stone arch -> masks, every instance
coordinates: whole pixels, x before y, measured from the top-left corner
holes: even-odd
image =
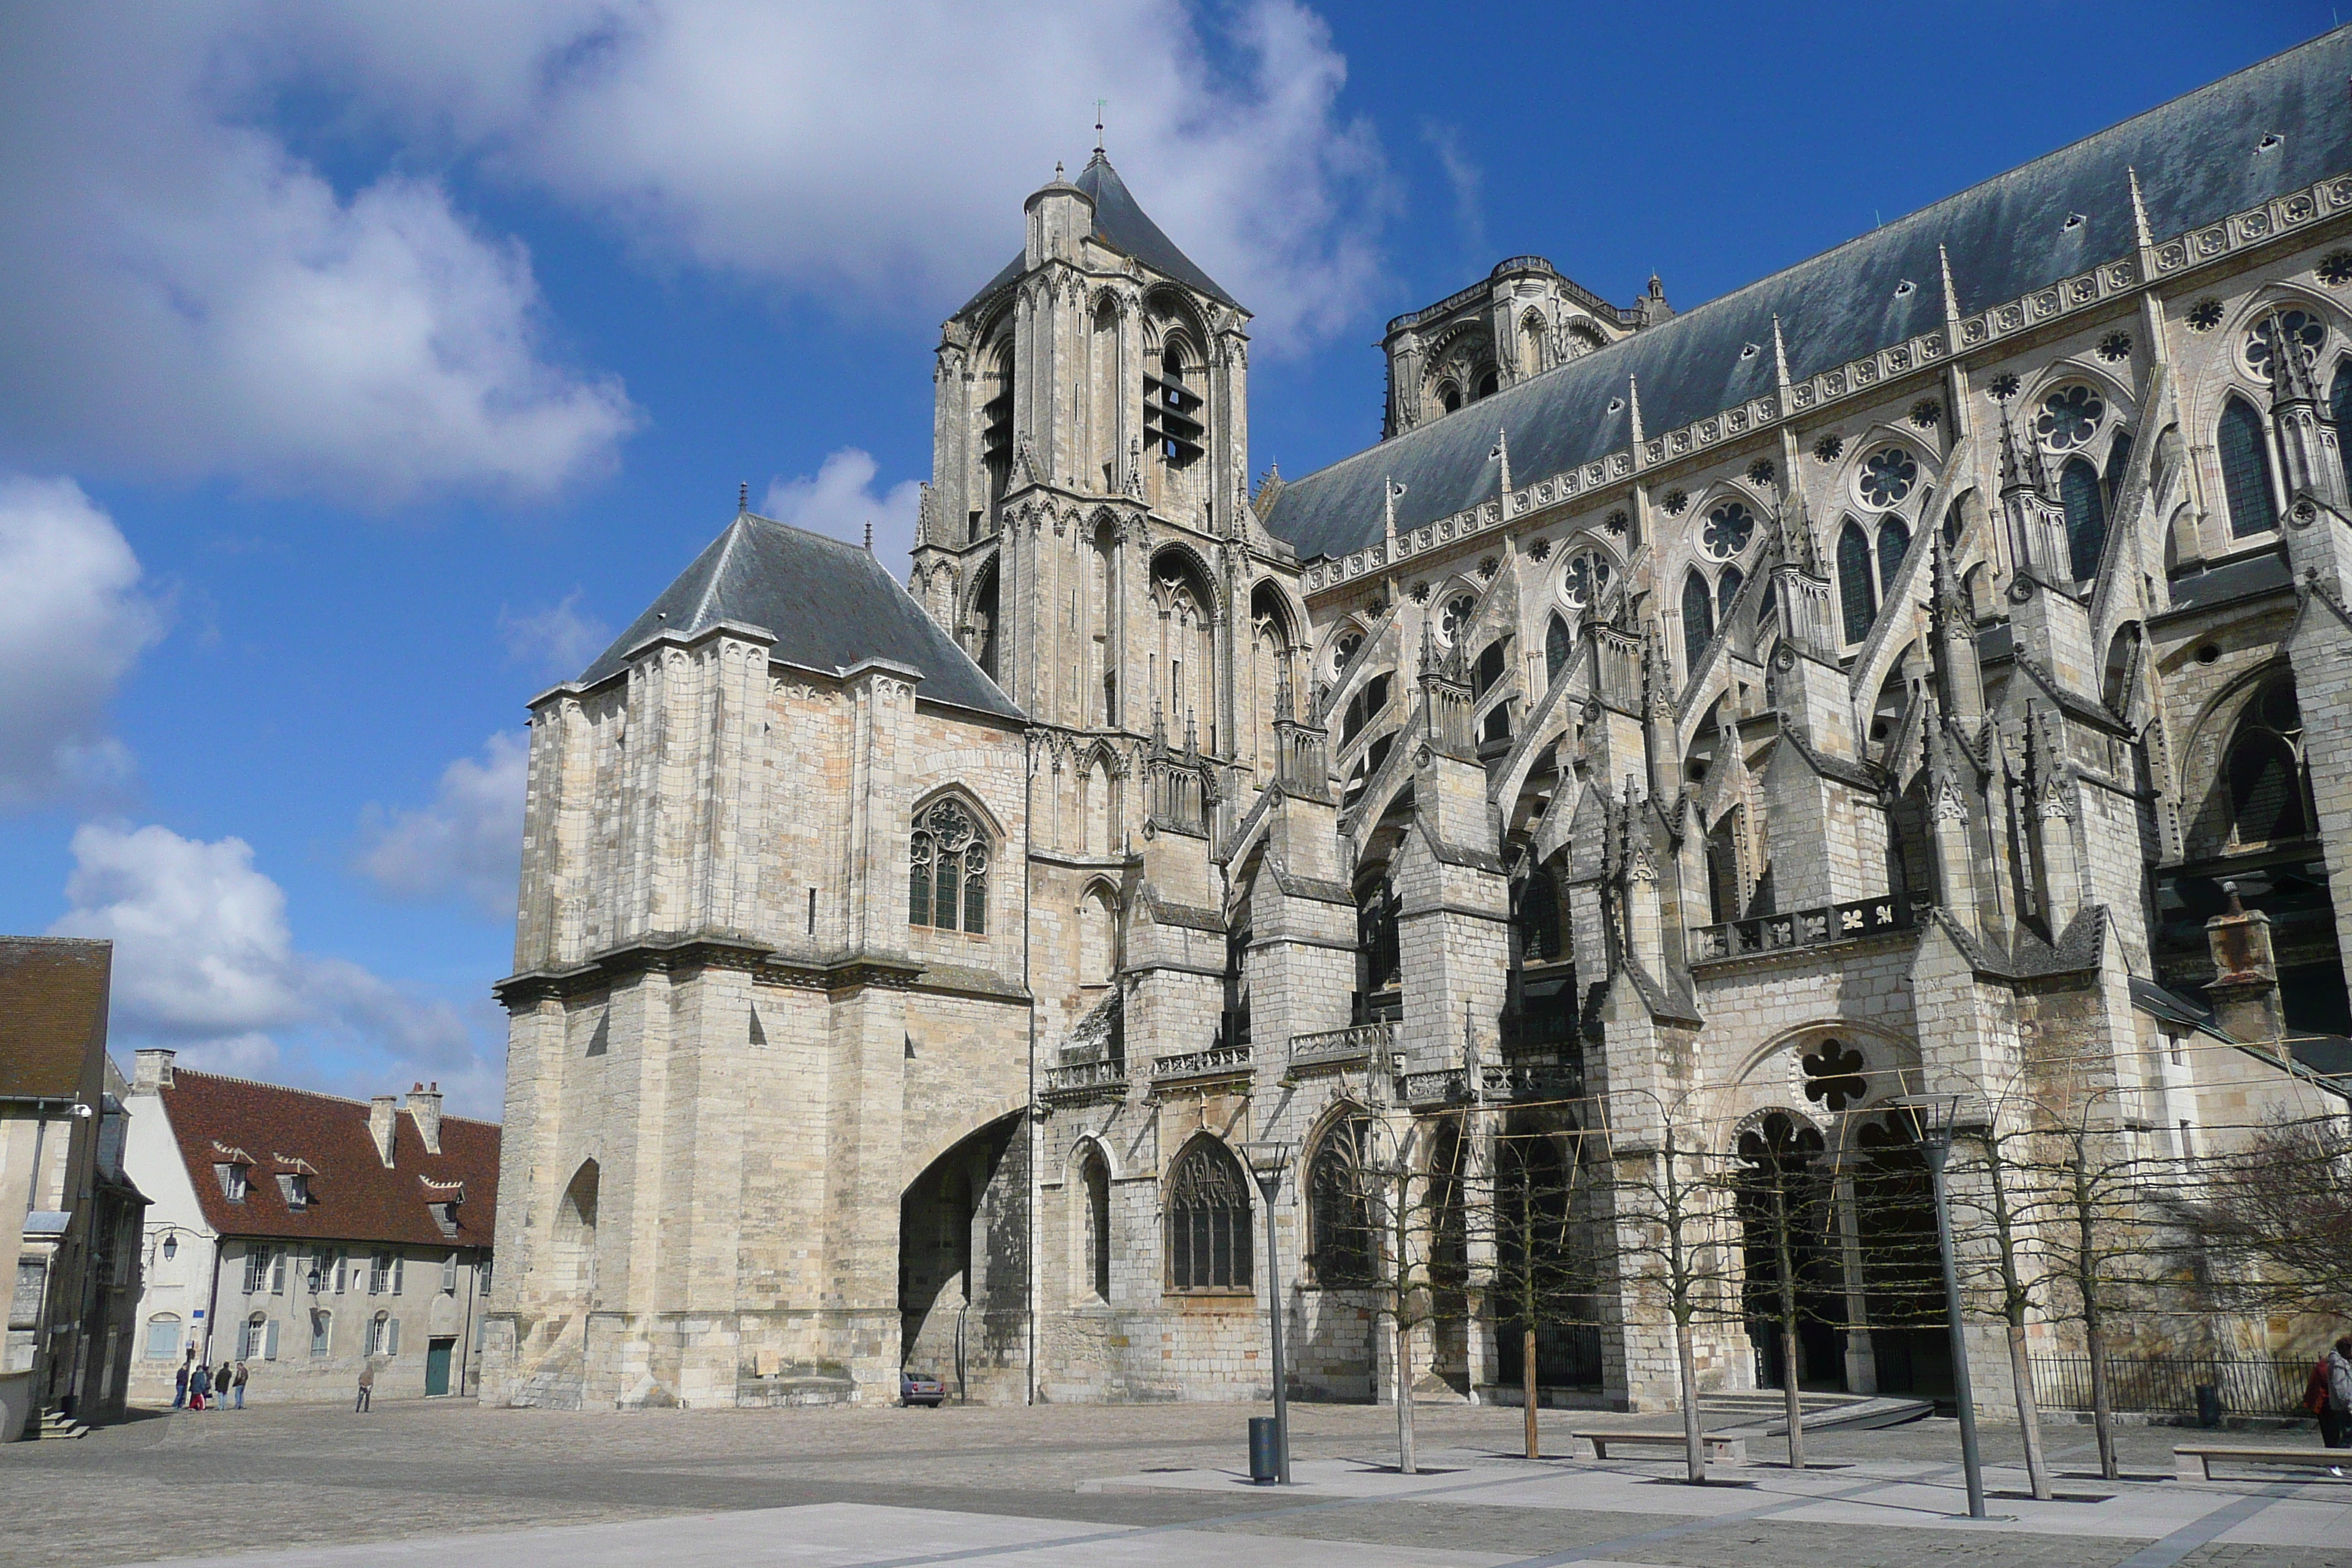
[[[1845,1096],[1845,1103],[1831,1109],[1827,1090],[1812,1103],[1834,1115],[1863,1106],[1875,1106],[1892,1095],[1912,1091],[1921,1063],[1916,1040],[1885,1025],[1831,1015],[1780,1028],[1747,1056],[1728,1082],[1732,1092],[1766,1099],[1778,1095],[1796,1103],[1805,1102],[1804,1086],[1821,1076],[1809,1073],[1802,1060],[1821,1040],[1833,1038],[1862,1050],[1867,1093],[1859,1100]],[[1784,1083],[1768,1085],[1762,1074],[1770,1063],[1785,1057],[1788,1075]]]
[[[1111,1186],[1117,1168],[1110,1152],[1100,1139],[1087,1133],[1074,1142],[1066,1166],[1064,1192],[1070,1194],[1068,1251],[1071,1300],[1106,1305],[1111,1300],[1115,1241]]]
[[[958,1319],[969,1316],[980,1326],[990,1321],[992,1305],[1025,1305],[1026,1273],[1017,1236],[1025,1220],[1028,1142],[1017,1136],[1026,1118],[1026,1097],[1013,1097],[1013,1103],[975,1125],[940,1134],[941,1146],[919,1165],[909,1158],[899,1168],[916,1173],[900,1192],[898,1267],[902,1366],[948,1368],[956,1357]]]
[[[2254,704],[2273,683],[2283,683],[2294,693],[2294,671],[2287,660],[2280,657],[2236,676],[2207,700],[2189,727],[2179,762],[2184,851],[2188,858],[2200,859],[2230,853],[2236,837],[2228,767],[2241,731]],[[2316,832],[2305,791],[2304,813],[2307,832]]]
[[[1364,1184],[1365,1137],[1370,1112],[1352,1097],[1338,1098],[1318,1117],[1303,1144],[1298,1178],[1307,1223],[1303,1258],[1312,1281],[1326,1289],[1362,1288],[1374,1282],[1379,1246],[1370,1194]]]
[[[1077,973],[1081,986],[1102,986],[1115,981],[1119,957],[1119,899],[1117,885],[1106,877],[1090,878],[1079,894],[1077,909]]]
[[[593,1302],[596,1296],[598,1248],[597,1225],[601,1194],[601,1166],[595,1158],[586,1158],[577,1167],[557,1200],[549,1257],[557,1276],[554,1285],[558,1292],[572,1296],[583,1303]]]

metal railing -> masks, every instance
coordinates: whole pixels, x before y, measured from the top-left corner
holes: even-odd
[[[1287,1061],[1290,1068],[1360,1065],[1378,1055],[1384,1057],[1393,1049],[1396,1026],[1389,1021],[1293,1036],[1288,1041]]]
[[[1729,959],[1847,941],[1913,928],[1916,910],[1906,899],[1889,896],[1690,928],[1692,963]]]
[[[2300,1415],[2303,1391],[2310,1368],[2309,1361],[2258,1357],[2145,1359],[2109,1357],[2106,1363],[2111,1407],[2119,1411],[2195,1414],[2200,1385],[2215,1386],[2224,1414],[2245,1415]],[[2091,1358],[2084,1353],[2030,1357],[2036,1398],[2045,1408],[2087,1411],[2093,1408]]]

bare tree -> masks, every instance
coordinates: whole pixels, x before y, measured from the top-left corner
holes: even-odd
[[[2202,1180],[2182,1194],[2173,1216],[2208,1259],[2210,1287],[2221,1304],[2249,1310],[2352,1313],[2352,1123],[2339,1114],[2274,1120],[2254,1129],[2241,1147],[2200,1163]]]
[[[1580,1214],[1580,1202],[1590,1196],[1580,1132],[1539,1131],[1501,1134],[1496,1139],[1492,1198],[1486,1209],[1494,1239],[1495,1265],[1490,1299],[1502,1321],[1518,1324],[1526,1457],[1538,1458],[1539,1324],[1562,1318],[1597,1323],[1589,1241],[1590,1219]],[[1562,1155],[1561,1142],[1570,1143],[1570,1152]]]

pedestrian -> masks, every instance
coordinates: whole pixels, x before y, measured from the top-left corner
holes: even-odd
[[[189,1379],[189,1408],[199,1413],[205,1409],[205,1400],[211,1388],[211,1373],[208,1365],[201,1362],[194,1363]]]
[[[184,1408],[186,1405],[190,1389],[192,1355],[184,1360],[175,1372],[175,1393],[172,1406],[174,1410]]]
[[[215,1373],[214,1383],[214,1408],[217,1411],[227,1407],[230,1395],[233,1370],[230,1362],[226,1357]]]
[[[372,1393],[375,1373],[373,1360],[364,1361],[358,1380],[357,1398],[354,1408],[355,1413],[365,1412],[371,1408]]]
[[[2326,1375],[2326,1405],[2333,1417],[2333,1432],[2323,1427],[2323,1440],[2329,1448],[2352,1447],[2352,1332],[2338,1337],[2324,1363]],[[2341,1467],[2331,1467],[2331,1475],[2342,1476]]]
[[[248,1374],[247,1363],[240,1359],[236,1364],[232,1386],[236,1409],[243,1410],[245,1402],[245,1394]]]

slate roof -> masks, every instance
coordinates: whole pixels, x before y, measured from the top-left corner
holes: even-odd
[[[1072,184],[1093,200],[1095,216],[1094,237],[1112,248],[1208,297],[1237,309],[1244,309],[1181,251],[1141,208],[1100,149]],[[1017,255],[956,313],[961,317],[986,300],[1027,270],[1025,251]]]
[[[723,621],[762,628],[774,637],[772,658],[818,671],[840,671],[874,657],[907,665],[923,673],[919,697],[1015,719],[1021,711],[943,631],[868,550],[745,511],[740,514],[579,679],[592,686],[624,671],[632,652],[649,638],[666,632],[691,637]]]
[[[1305,561],[1347,554],[1383,537],[1382,481],[1406,485],[1395,506],[1398,529],[1414,528],[1497,497],[1499,466],[1489,458],[1498,427],[1507,428],[1516,480],[1544,479],[1632,445],[1628,384],[1637,381],[1645,435],[1674,429],[1775,389],[1772,319],[1779,316],[1792,378],[1800,380],[1942,326],[1945,310],[1937,247],[1946,247],[1962,315],[2004,302],[2137,250],[2127,171],[2136,169],[2152,236],[2162,240],[2352,167],[2352,29],[2338,29],[1881,227],[1824,253],[1285,485],[1266,521]]]
[[[440,1123],[441,1155],[427,1153],[412,1118],[403,1110],[394,1118],[394,1165],[384,1167],[372,1140],[367,1102],[181,1068],[158,1090],[207,1224],[223,1235],[477,1248],[492,1246],[501,1130],[494,1123],[445,1115]],[[214,1170],[231,1150],[250,1157],[247,1193],[242,1204],[229,1202]],[[296,1160],[309,1166],[310,1203],[301,1211],[289,1208],[275,1176],[302,1169]],[[446,1200],[455,1184],[463,1184],[455,1237],[445,1234],[426,1205]]]
[[[2284,554],[2272,552],[2176,578],[2171,582],[2172,607],[2168,616],[2186,615],[2292,589],[2293,573]]]
[[[0,937],[0,1099],[79,1100],[95,1107],[102,1091],[110,976],[110,942],[53,938]]]

